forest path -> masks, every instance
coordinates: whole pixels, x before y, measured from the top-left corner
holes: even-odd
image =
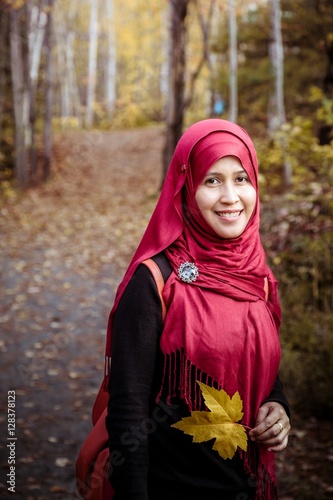
[[[8,190],[6,202],[0,206],[0,245],[1,295],[0,302],[1,400],[1,436],[1,460],[0,499],[9,497],[28,500],[69,499],[78,498],[75,488],[74,463],[80,447],[91,427],[91,408],[102,377],[106,322],[117,284],[144,229],[155,203],[161,178],[161,153],[163,145],[163,131],[160,127],[136,130],[111,132],[71,132],[55,138],[54,177],[48,184],[20,196]],[[332,423],[312,420],[305,423],[295,417],[290,449],[278,458],[281,500],[333,498],[332,462],[333,458]],[[16,493],[12,494],[7,491],[8,452],[6,448],[7,428],[7,390],[16,390]]]

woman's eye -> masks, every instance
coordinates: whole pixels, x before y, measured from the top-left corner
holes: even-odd
[[[206,180],[206,184],[210,185],[214,185],[218,183],[218,180],[215,178],[209,178]]]
[[[248,178],[245,176],[238,176],[236,179],[237,182],[242,184],[248,182]]]

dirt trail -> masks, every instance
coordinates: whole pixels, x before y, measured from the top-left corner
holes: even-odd
[[[1,379],[1,460],[0,497],[33,500],[59,499],[64,500],[77,498],[73,469],[76,456],[82,442],[91,427],[90,412],[101,379],[107,317],[118,281],[143,231],[155,203],[161,176],[161,150],[163,143],[163,131],[159,127],[122,132],[73,132],[57,137],[54,157],[56,174],[49,184],[20,196],[8,190],[6,202],[0,206],[0,268],[1,272],[0,323]],[[332,423],[312,421],[304,423],[296,416],[290,449],[278,459],[281,499],[310,499],[333,498],[333,452]],[[6,483],[8,471],[7,426],[7,390],[16,390],[16,493],[10,494]]]

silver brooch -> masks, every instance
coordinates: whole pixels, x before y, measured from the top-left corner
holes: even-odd
[[[191,263],[186,261],[178,267],[178,275],[181,280],[186,283],[191,283],[195,281],[199,275],[198,269],[194,263]]]

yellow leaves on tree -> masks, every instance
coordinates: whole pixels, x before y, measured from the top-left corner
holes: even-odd
[[[186,417],[171,426],[183,431],[186,434],[193,436],[193,442],[198,443],[215,439],[213,449],[218,452],[221,457],[225,459],[233,457],[238,447],[245,451],[247,450],[247,437],[244,425],[236,423],[241,420],[243,416],[242,407],[242,401],[238,392],[236,392],[231,399],[224,390],[218,390],[208,386],[202,382],[196,381],[200,386],[204,399],[206,405],[210,411],[193,411],[190,417]]]

